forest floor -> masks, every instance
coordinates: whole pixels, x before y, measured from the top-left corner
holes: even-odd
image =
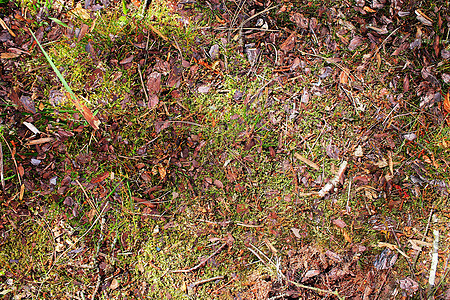
[[[154,0],[148,3],[100,2],[71,3],[62,1],[25,0],[1,4],[0,58],[1,62],[0,97],[0,296],[7,299],[450,299],[450,226],[449,188],[450,170],[450,11],[448,1],[312,1],[303,4],[295,1],[180,1]]]

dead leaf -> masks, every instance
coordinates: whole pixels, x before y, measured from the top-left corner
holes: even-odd
[[[31,97],[22,95],[19,100],[22,107],[25,111],[30,113],[35,114],[36,113],[35,104]]]
[[[123,59],[118,63],[121,65],[127,64],[132,62],[134,58],[134,55],[132,55],[124,59]]]
[[[148,107],[150,108],[154,108],[158,105],[159,101],[159,99],[158,95],[154,94],[150,95],[149,96],[149,100]]]
[[[348,48],[351,52],[352,51],[358,48],[363,42],[364,41],[362,37],[358,36],[355,36],[350,42]]]
[[[166,169],[162,166],[158,166],[158,170],[161,180],[162,180],[166,177],[167,173]]]
[[[282,44],[280,47],[281,50],[287,52],[293,49],[295,45],[296,41],[296,34],[294,31]]]
[[[97,176],[98,177],[94,177],[91,181],[91,183],[98,183],[103,181],[111,174],[108,172],[106,172],[102,174]]]
[[[303,277],[301,281],[304,282],[308,280],[310,278],[316,276],[320,274],[320,270],[308,270],[304,276]]]
[[[198,88],[198,92],[204,94],[208,93],[210,89],[210,86],[208,85],[203,85],[199,87]]]
[[[146,87],[147,85],[147,88],[149,95],[158,94],[161,90],[161,73],[157,72],[152,72],[148,77]]]
[[[15,58],[20,56],[20,54],[8,52],[2,52],[4,53],[0,53],[0,58],[3,59],[10,59]]]
[[[349,74],[348,70],[342,70],[339,77],[340,81],[340,83],[344,85],[348,85],[348,72]]]
[[[308,29],[309,22],[308,18],[306,18],[303,14],[299,13],[293,13],[295,14],[291,15],[290,20],[294,22],[298,27],[304,29]]]
[[[332,223],[337,226],[337,227],[342,228],[346,227],[347,225],[343,220],[339,219],[336,219],[332,220]]]
[[[78,100],[78,98],[75,94],[71,94],[67,92],[66,93],[66,97],[70,99],[77,109],[77,110],[81,112],[81,113],[85,119],[94,129],[94,130],[98,130],[101,123],[97,116],[94,116],[90,109]]]
[[[444,110],[448,113],[450,114],[450,92],[448,92],[444,97],[443,106]]]
[[[292,227],[291,230],[293,232],[294,236],[300,239],[301,238],[300,231],[299,229]]]
[[[78,3],[75,8],[68,12],[80,18],[85,20],[89,20],[90,19],[90,15],[89,11],[83,8],[81,2],[78,2]]]
[[[223,189],[224,187],[223,183],[219,180],[215,179],[214,181],[214,185],[218,188]]]
[[[415,10],[416,16],[417,19],[423,24],[427,26],[432,26],[433,24],[433,20],[422,12],[420,9],[416,9],[418,10]]]
[[[294,156],[298,159],[312,168],[316,170],[320,170],[320,167],[316,164],[310,160],[304,157],[297,153],[295,153]]]
[[[26,143],[25,142],[25,146],[36,145],[52,142],[54,139],[50,137],[46,137],[48,138],[42,138],[35,140],[31,140]]]
[[[119,282],[118,280],[114,278],[111,282],[110,287],[108,287],[112,290],[114,290],[118,288],[119,286]]]

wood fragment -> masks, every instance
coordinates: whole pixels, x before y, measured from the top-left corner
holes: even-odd
[[[347,161],[343,161],[341,164],[337,174],[336,175],[332,180],[328,183],[318,192],[318,196],[322,198],[323,197],[334,187],[339,183],[340,179],[345,171],[347,166]]]

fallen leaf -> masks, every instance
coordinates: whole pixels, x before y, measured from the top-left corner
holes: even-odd
[[[214,182],[214,184],[216,187],[221,189],[225,187],[224,186],[223,183],[219,180],[215,179]]]
[[[15,58],[20,56],[20,54],[7,52],[2,52],[4,53],[0,53],[0,58],[3,59],[10,59]]]
[[[337,227],[342,228],[346,227],[347,225],[345,222],[340,219],[335,219],[331,221],[333,222],[332,223],[337,226]]]
[[[296,32],[293,32],[282,44],[280,47],[281,50],[287,52],[293,49],[295,45],[296,41]]]
[[[83,116],[88,123],[96,130],[98,130],[101,123],[97,116],[94,116],[90,109],[80,102],[78,98],[75,94],[71,94],[68,92],[66,92],[66,97],[70,99],[77,109],[79,111],[80,111]]]
[[[69,11],[69,13],[70,13],[81,18],[81,19],[88,20],[90,19],[90,15],[89,11],[83,8],[81,2],[78,2],[78,3],[75,8]]]
[[[119,282],[118,280],[114,278],[111,282],[110,287],[108,287],[112,290],[114,290],[118,288],[119,286]]]
[[[308,280],[310,278],[316,276],[320,274],[320,271],[318,270],[311,270],[307,271],[305,275],[303,277],[301,281],[304,282]]]
[[[101,182],[107,178],[110,174],[109,172],[106,172],[102,174],[97,176],[98,177],[94,177],[91,181],[91,183],[97,183]]]
[[[36,113],[35,104],[31,97],[22,95],[19,100],[21,105],[25,111],[30,113],[35,114]]]
[[[450,114],[450,92],[448,92],[444,97],[443,106],[444,110],[448,113]]]
[[[300,239],[301,238],[300,231],[299,229],[292,227],[291,230],[293,232],[294,236]]]
[[[294,156],[298,159],[312,168],[316,170],[320,170],[320,167],[316,164],[310,160],[304,157],[297,153],[295,153]]]
[[[351,52],[352,51],[359,47],[363,42],[364,41],[362,37],[358,36],[355,36],[350,42],[348,46],[348,48]]]
[[[134,58],[134,55],[132,55],[124,59],[123,59],[118,63],[121,65],[127,64],[132,62]]]

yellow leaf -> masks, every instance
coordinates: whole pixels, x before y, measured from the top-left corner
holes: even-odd
[[[90,16],[89,11],[83,8],[81,2],[79,2],[73,10],[69,11],[69,12],[78,17],[82,19],[86,20],[90,19]]]

